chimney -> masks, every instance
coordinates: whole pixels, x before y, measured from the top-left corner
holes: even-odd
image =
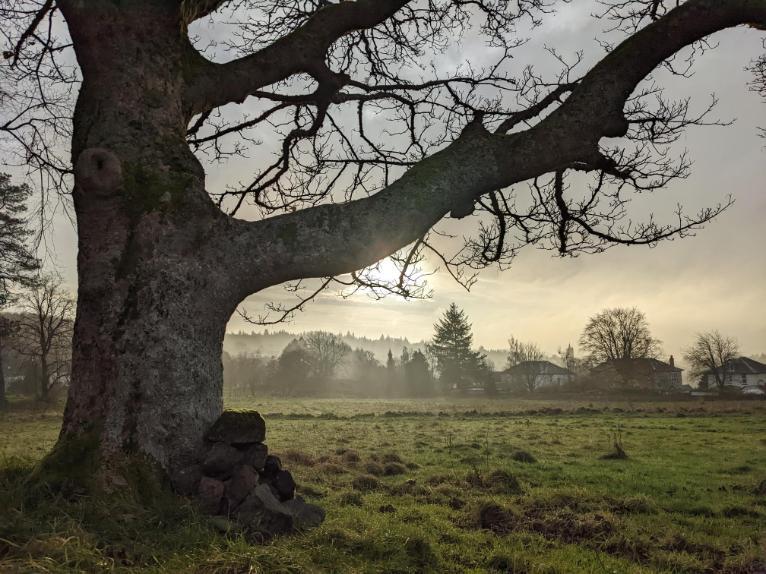
[[[671,355],[668,362],[671,367],[675,367],[674,359],[673,355]]]

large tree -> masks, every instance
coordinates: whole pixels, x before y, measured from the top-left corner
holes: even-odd
[[[710,47],[704,40],[716,31],[740,25],[766,28],[766,0],[604,1],[601,17],[608,21],[607,54],[583,75],[561,53],[562,73],[552,79],[508,62],[529,28],[556,8],[555,0],[361,0],[346,2],[275,0],[8,0],[0,6],[1,29],[6,43],[1,131],[15,146],[17,162],[38,170],[43,191],[70,184],[79,237],[77,317],[74,336],[72,379],[60,441],[87,433],[97,438],[102,458],[118,464],[126,452],[142,452],[171,472],[192,461],[204,431],[222,410],[221,342],[229,316],[245,297],[273,285],[305,278],[322,278],[319,286],[336,283],[407,292],[427,251],[461,279],[461,268],[507,263],[522,245],[533,244],[566,254],[600,251],[613,244],[649,244],[689,231],[716,214],[715,208],[670,224],[626,222],[629,190],[650,191],[686,174],[688,162],[672,163],[665,149],[688,123],[705,123],[687,103],[663,100],[659,86],[645,81],[659,65],[683,74],[685,61]],[[207,182],[201,159],[225,160],[269,129],[283,136],[273,163],[262,162],[253,180],[217,189]],[[442,73],[430,57],[452,46],[465,31],[483,35],[498,60],[484,69],[468,61],[462,69]],[[429,231],[446,216],[462,217],[479,215],[478,233],[452,258]],[[242,23],[239,32],[220,42],[228,61],[207,57],[197,21],[220,16]],[[368,267],[397,251],[401,274],[386,281]],[[572,171],[591,173],[592,185],[578,191],[566,177]],[[258,112],[237,118],[237,106],[248,100]],[[236,215],[242,205],[251,205],[250,221]],[[70,153],[61,155],[62,141],[69,141]]]
[[[656,358],[660,353],[660,341],[652,337],[646,317],[638,308],[618,308],[606,309],[590,318],[580,338],[580,344],[591,356],[595,361],[604,361],[622,359],[647,358]]]
[[[708,372],[714,376],[718,388],[722,390],[726,383],[726,366],[728,362],[736,358],[738,354],[738,345],[734,339],[723,335],[717,330],[703,333],[698,333],[693,344],[685,352],[685,359],[691,367],[691,375],[707,383],[703,378]]]

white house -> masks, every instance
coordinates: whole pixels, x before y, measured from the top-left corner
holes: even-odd
[[[724,385],[737,388],[745,394],[761,395],[766,394],[766,364],[761,363],[752,359],[745,357],[739,357],[728,361],[718,370],[710,370],[703,374],[704,380],[707,384],[708,388],[713,389],[717,388],[718,384],[716,374],[722,374]]]
[[[499,390],[518,390],[525,389],[531,391],[543,387],[560,386],[569,382],[574,378],[574,374],[570,371],[548,361],[525,361],[496,374],[496,383]]]

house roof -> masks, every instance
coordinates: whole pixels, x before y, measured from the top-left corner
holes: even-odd
[[[728,374],[736,374],[740,375],[755,374],[766,374],[766,364],[761,363],[752,359],[745,357],[740,357],[727,361],[724,365],[724,371]],[[703,374],[714,374],[714,370],[710,369]]]
[[[615,359],[604,362],[594,367],[593,371],[600,371],[613,368],[622,373],[633,372],[639,371],[656,373],[667,372],[680,372],[684,370],[654,358],[633,358],[631,359]]]
[[[569,375],[573,373],[567,369],[559,366],[549,361],[541,360],[543,361],[523,361],[503,371],[510,374],[528,374],[534,372],[541,374]]]

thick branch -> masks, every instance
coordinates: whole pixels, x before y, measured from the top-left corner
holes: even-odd
[[[243,278],[242,290],[246,292],[292,279],[307,277],[327,277],[360,269],[415,241],[450,211],[458,208],[466,214],[465,206],[487,193],[537,176],[575,166],[596,166],[604,161],[597,148],[600,138],[625,135],[628,125],[623,114],[625,102],[640,81],[656,67],[680,49],[714,32],[737,25],[757,23],[766,27],[766,0],[734,0],[722,3],[717,0],[691,0],[624,41],[585,76],[564,104],[547,118],[529,130],[509,135],[489,134],[478,120],[469,125],[459,138],[440,152],[418,163],[397,181],[370,197],[339,205],[325,205],[257,222],[232,221],[231,231],[220,247],[232,254],[233,261],[226,262],[241,273],[253,268],[253,276]],[[260,251],[266,243],[271,246],[268,255]]]
[[[303,25],[278,41],[255,53],[225,64],[215,64],[200,57],[188,82],[187,102],[193,114],[203,113],[213,108],[233,102],[241,102],[258,90],[300,72],[321,75],[327,70],[324,63],[327,49],[339,38],[353,31],[372,27],[390,17],[410,0],[359,0],[328,5],[320,9]]]

